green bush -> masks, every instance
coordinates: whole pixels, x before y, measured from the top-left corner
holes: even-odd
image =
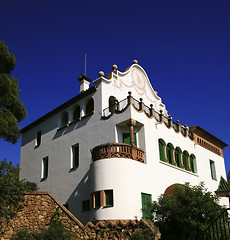
[[[131,235],[130,240],[151,240],[155,239],[155,236],[153,232],[149,229],[138,229],[134,231]]]

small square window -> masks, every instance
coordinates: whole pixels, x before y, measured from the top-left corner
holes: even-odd
[[[217,180],[216,175],[215,162],[212,160],[210,160],[210,164],[211,176],[213,180]]]
[[[75,169],[79,167],[79,144],[75,144],[77,145],[72,146],[72,154],[71,165],[71,169]]]
[[[105,207],[113,207],[113,190],[107,190],[103,191],[105,192],[105,204],[106,202]]]
[[[82,201],[82,211],[89,211],[90,209],[90,200],[86,200]]]
[[[41,180],[45,180],[48,176],[48,157],[44,157],[46,158],[43,158],[42,163],[41,176]]]

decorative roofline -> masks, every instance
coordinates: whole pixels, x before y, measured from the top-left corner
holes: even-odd
[[[150,119],[155,118],[155,119],[159,124],[163,124],[164,123],[167,128],[173,128],[175,132],[179,133],[179,132],[185,137],[189,136],[188,137],[192,140],[194,140],[194,137],[192,132],[188,129],[187,125],[182,126],[179,122],[179,120],[176,121],[178,122],[174,122],[171,115],[167,116],[166,117],[163,113],[161,109],[160,113],[156,111],[155,111],[152,104],[150,104],[150,107],[146,106],[144,103],[142,98],[140,98],[140,102],[132,97],[131,92],[128,92],[128,94],[127,98],[119,102],[116,102],[112,108],[115,110],[111,113],[111,107],[109,107],[103,110],[104,117],[103,115],[101,118],[102,120],[106,120],[112,117],[114,113],[119,114],[124,112],[131,104],[136,111],[140,112],[144,112],[146,116]]]
[[[228,146],[229,145],[225,143],[213,135],[202,128],[198,126],[191,126],[190,125],[189,130],[192,132],[201,137],[202,137],[210,142],[215,145],[222,149]]]

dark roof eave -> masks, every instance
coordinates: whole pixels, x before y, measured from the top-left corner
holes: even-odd
[[[191,126],[188,128],[190,128],[189,130],[194,133],[197,133],[199,136],[198,132],[200,131],[206,134],[217,141],[218,141],[221,146],[222,149],[228,146],[229,144],[226,143],[221,140],[205,130],[199,126]],[[195,130],[197,129],[198,131]]]
[[[52,110],[38,119],[33,122],[20,130],[20,131],[22,134],[33,127],[50,117],[55,114],[61,111],[67,107],[80,100],[92,93],[97,91],[97,87],[96,86],[92,86],[94,87],[91,87],[87,90],[83,92],[82,92],[76,96],[69,100],[63,104]]]

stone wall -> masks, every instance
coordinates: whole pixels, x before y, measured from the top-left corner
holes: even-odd
[[[149,221],[143,220],[138,221],[132,220],[109,220],[99,221],[94,224],[92,222],[88,222],[85,226],[72,214],[57,200],[48,192],[34,192],[30,193],[25,193],[24,198],[24,202],[22,203],[22,207],[17,213],[14,218],[10,220],[9,224],[4,224],[0,234],[1,240],[10,239],[13,233],[17,232],[19,229],[24,228],[30,229],[32,231],[41,228],[50,226],[51,219],[57,207],[61,215],[62,222],[65,226],[68,229],[72,232],[77,239],[127,239],[127,234],[129,235],[137,229],[148,229],[157,234],[155,240],[159,239],[160,235],[157,228]]]

